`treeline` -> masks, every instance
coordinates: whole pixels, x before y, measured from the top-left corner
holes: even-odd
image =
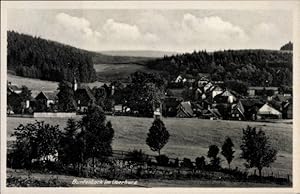
[[[210,73],[212,80],[222,80],[226,81],[231,80],[236,80],[248,83],[248,85],[259,86],[264,85],[281,86],[283,85],[288,86],[292,85],[292,52],[286,52],[266,50],[226,50],[224,51],[218,51],[210,53],[205,51],[201,51],[170,56],[166,56],[160,59],[156,59],[148,62],[147,66],[152,69],[161,70],[169,73],[171,79],[173,79],[179,75],[192,76],[196,76],[200,73]]]
[[[293,43],[291,42],[286,43],[288,44],[283,45],[280,49],[280,50],[284,50],[291,51],[293,50]]]
[[[75,75],[80,82],[91,82],[96,80],[96,73],[93,66],[92,56],[89,52],[73,47],[37,37],[33,37],[28,35],[22,34],[12,31],[8,31],[7,35],[8,47],[7,53],[8,53],[7,59],[8,69],[14,71],[16,75],[47,80],[56,81],[67,80],[72,81]]]
[[[152,58],[142,57],[124,56],[114,56],[106,55],[96,52],[90,52],[92,56],[92,59],[94,64],[132,64],[145,65],[150,59],[154,59]]]

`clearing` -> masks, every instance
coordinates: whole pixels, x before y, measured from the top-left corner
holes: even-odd
[[[262,128],[270,138],[273,145],[279,152],[277,156],[277,160],[272,164],[271,168],[265,168],[264,173],[268,174],[272,172],[278,174],[286,175],[287,174],[292,174],[292,133],[293,125],[289,123],[253,122],[214,120],[205,120],[194,118],[162,118],[170,135],[170,139],[166,146],[162,149],[162,153],[174,158],[178,157],[181,159],[185,157],[190,158],[193,160],[197,157],[206,156],[209,146],[215,144],[220,148],[227,136],[230,137],[235,145],[235,157],[232,163],[232,168],[244,168],[244,161],[239,158],[240,154],[239,147],[241,143],[242,129],[248,126]],[[107,120],[112,122],[115,133],[113,144],[113,149],[126,151],[136,149],[142,149],[145,153],[155,155],[158,153],[153,153],[145,143],[148,131],[153,121],[153,118],[148,118],[121,116],[107,116]],[[14,128],[21,124],[31,123],[35,120],[43,120],[47,123],[58,125],[64,129],[68,118],[19,118],[7,117],[7,136],[8,140],[14,140],[11,136]],[[221,157],[223,167],[227,166],[226,160]],[[76,119],[80,119],[79,115]]]

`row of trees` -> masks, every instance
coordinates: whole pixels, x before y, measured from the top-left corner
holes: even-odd
[[[257,168],[261,177],[262,168],[269,167],[276,159],[277,150],[273,148],[269,140],[264,131],[249,126],[243,130],[242,144],[240,146],[241,152],[242,150],[241,158],[245,159],[246,163],[245,166],[248,168]],[[161,149],[165,146],[168,141],[170,136],[164,124],[160,119],[155,119],[149,131],[148,136],[145,143],[149,146],[152,151],[158,152],[158,157],[157,159],[158,163],[168,164],[168,158],[164,155],[160,155]],[[207,157],[210,158],[210,169],[217,170],[221,168],[221,161],[218,155],[220,151],[219,147],[216,145],[211,145],[208,150]],[[229,168],[231,163],[234,158],[234,145],[231,138],[227,137],[223,144],[221,149],[221,153],[227,161]],[[205,161],[205,157],[196,157],[196,165],[198,169],[202,169],[206,165]],[[191,161],[187,159],[186,160],[185,164],[191,164],[186,166],[192,165]]]
[[[225,51],[218,51],[210,53],[203,51],[188,53],[172,56],[165,56],[164,58],[156,59],[148,62],[147,65],[150,68],[167,72],[173,80],[175,76],[180,74],[188,76],[188,75],[197,76],[198,73],[210,73],[213,80],[237,80],[245,82],[250,85],[258,86],[267,85],[279,86],[283,85],[292,86],[292,53],[286,52],[263,50],[227,50]]]
[[[15,71],[17,75],[34,78],[56,81],[67,80],[71,82],[75,77],[82,82],[91,82],[96,80],[96,73],[93,66],[92,55],[85,51],[76,48],[40,38],[18,33],[13,31],[8,31],[7,34],[8,45],[7,54],[8,69]]]

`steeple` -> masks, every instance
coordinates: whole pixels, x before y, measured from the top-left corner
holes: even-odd
[[[73,89],[75,92],[78,88],[78,83],[77,85],[76,77],[74,75],[73,85]]]

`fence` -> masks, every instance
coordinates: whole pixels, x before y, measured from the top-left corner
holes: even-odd
[[[51,117],[55,117],[59,118],[64,117],[76,117],[76,112],[66,113],[68,112],[56,112],[58,113],[50,112],[34,112],[33,117],[35,118],[42,117],[40,118]]]

